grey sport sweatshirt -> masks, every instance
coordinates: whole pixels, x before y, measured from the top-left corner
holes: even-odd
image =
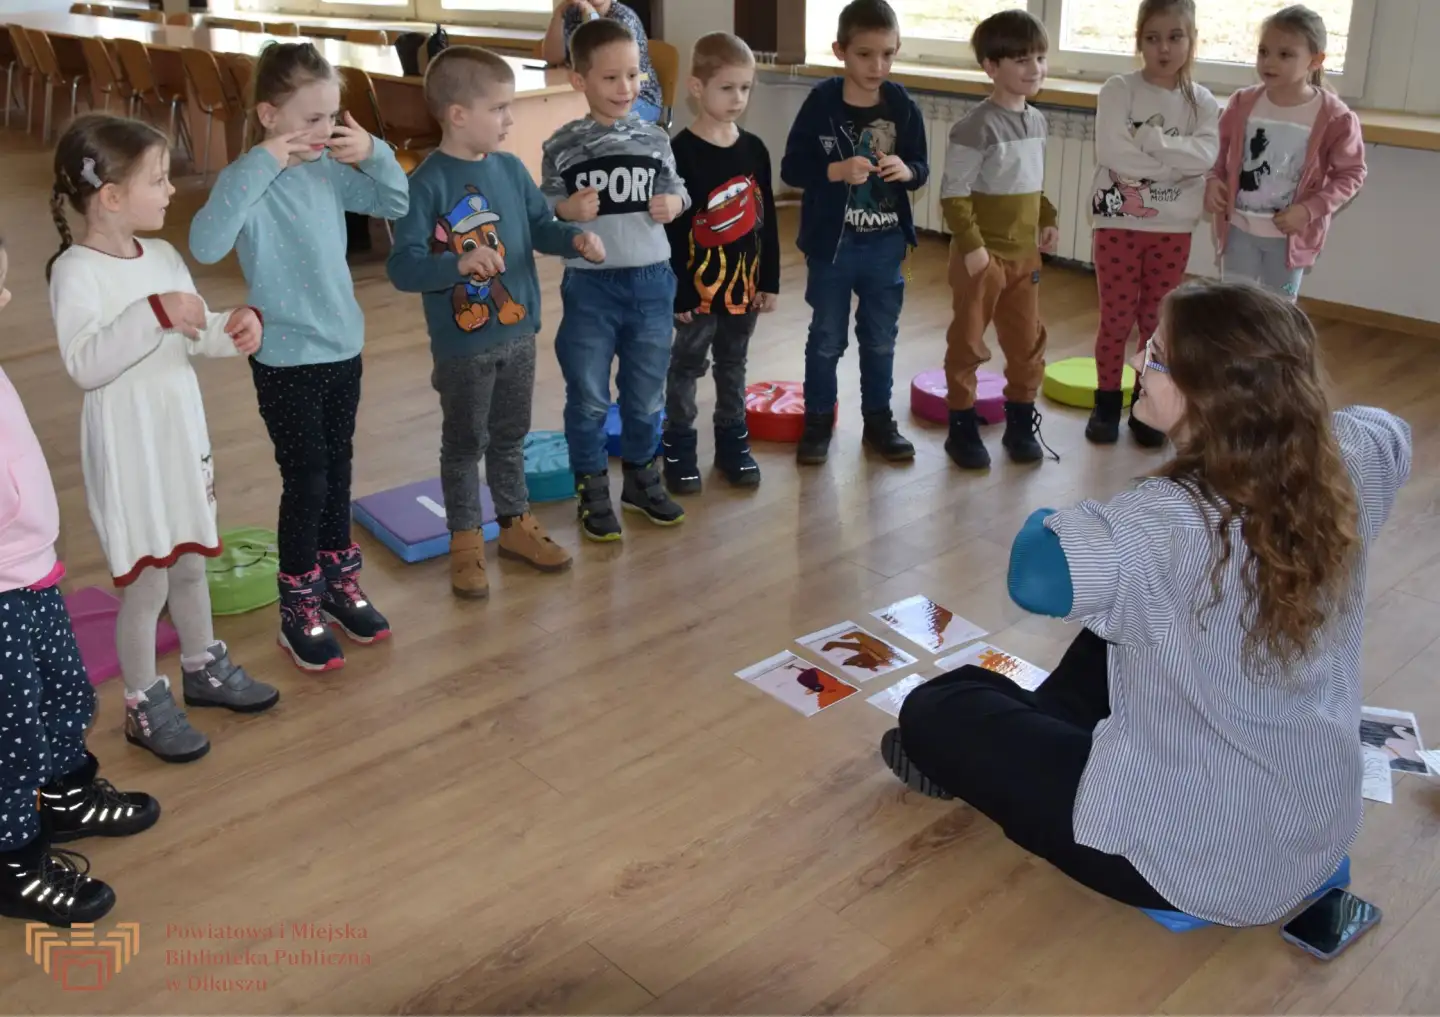
[[[665,228],[651,218],[648,205],[653,195],[677,194],[687,209],[691,202],[677,170],[668,135],[661,128],[631,115],[607,127],[588,117],[565,124],[543,146],[541,188],[552,208],[576,192],[593,186],[599,194],[599,215],[593,222],[579,224],[601,237],[607,256],[602,264],[593,264],[577,256],[567,259],[566,266],[581,269],[609,269],[639,267],[670,261],[671,251]]]

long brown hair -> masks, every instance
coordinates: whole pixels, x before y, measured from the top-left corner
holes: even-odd
[[[1154,17],[1174,12],[1184,19],[1190,44],[1186,61],[1176,74],[1181,93],[1197,117],[1199,108],[1193,77],[1198,37],[1196,26],[1196,6],[1193,0],[1141,0],[1137,14],[1136,31],[1136,50],[1140,53],[1146,24]]]
[[[262,49],[255,62],[251,78],[247,118],[248,137],[255,143],[265,141],[265,131],[258,117],[258,104],[263,102],[277,107],[282,104],[303,86],[314,81],[339,80],[336,71],[311,42],[296,43],[270,43]]]
[[[1266,658],[1286,666],[1304,658],[1312,649],[1349,581],[1358,545],[1356,494],[1332,433],[1313,325],[1291,301],[1249,284],[1198,282],[1181,287],[1168,297],[1164,311],[1164,356],[1171,379],[1187,403],[1175,436],[1176,455],[1156,475],[1174,480],[1217,516],[1215,528],[1222,552],[1212,571],[1212,604],[1219,601],[1222,573],[1231,555],[1230,524],[1238,518],[1246,551],[1244,584],[1256,605],[1243,650],[1252,662]]]
[[[105,184],[121,184],[128,180],[151,150],[168,147],[169,139],[158,129],[141,121],[103,113],[87,113],[74,119],[58,141],[54,157],[54,181],[50,203],[52,218],[61,239],[60,248],[46,264],[46,277],[48,282],[54,262],[75,243],[65,211],[66,202],[80,215],[86,215],[90,202]]]
[[[1312,55],[1326,53],[1328,38],[1327,30],[1322,17],[1310,8],[1297,4],[1283,8],[1267,17],[1262,24],[1262,32],[1273,27],[1303,37]],[[1310,77],[1310,84],[1317,88],[1326,88],[1325,72],[1323,66],[1313,71]]]

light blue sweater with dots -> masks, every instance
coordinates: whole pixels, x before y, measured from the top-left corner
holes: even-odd
[[[356,167],[336,162],[326,153],[314,161],[285,168],[263,147],[256,147],[221,171],[207,202],[191,223],[190,248],[198,262],[216,264],[234,248],[249,288],[249,302],[263,315],[264,337],[256,359],[267,366],[279,367],[340,362],[359,355],[364,342],[364,321],[346,258],[347,238],[345,211],[391,220],[399,219],[408,210],[408,182],[388,145],[375,138],[373,155]]]

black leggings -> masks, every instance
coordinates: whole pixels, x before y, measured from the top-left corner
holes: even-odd
[[[1073,816],[1079,782],[1090,753],[1094,727],[1109,714],[1106,643],[1088,629],[1080,632],[1049,679],[1033,694],[988,669],[964,666],[915,689],[905,700],[900,716],[901,743],[908,758],[922,773],[999,824],[1008,838],[1089,888],[1132,907],[1174,909],[1126,859],[1075,843]]]
[[[278,526],[279,567],[282,573],[302,577],[317,567],[318,551],[343,551],[351,546],[351,485],[354,431],[361,389],[362,363],[359,355],[349,360],[326,364],[273,367],[250,360],[260,411],[272,441],[283,484]]]

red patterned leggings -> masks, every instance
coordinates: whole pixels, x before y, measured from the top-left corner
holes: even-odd
[[[1159,233],[1120,229],[1099,229],[1094,232],[1093,261],[1096,271],[1100,305],[1100,323],[1095,352],[1100,390],[1120,389],[1128,340],[1134,326],[1139,325],[1139,344],[1143,346],[1157,328],[1160,304],[1165,296],[1182,282],[1191,250],[1191,234]]]

